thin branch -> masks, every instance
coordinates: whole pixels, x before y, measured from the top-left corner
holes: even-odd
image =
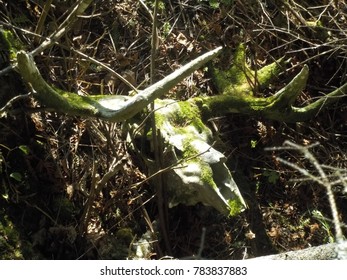
[[[84,210],[81,219],[80,231],[82,235],[86,232],[88,225],[90,219],[92,206],[98,193],[100,193],[101,189],[105,186],[107,182],[109,182],[112,177],[122,168],[123,164],[123,158],[119,160],[115,158],[112,162],[107,173],[99,180],[98,179],[97,181],[98,177],[96,174],[96,164],[94,160],[93,169],[92,181],[91,191],[89,195],[88,199],[84,207]]]
[[[302,153],[305,158],[312,164],[317,171],[319,175],[319,177],[312,174],[307,170],[302,168],[295,164],[279,158],[277,160],[286,165],[298,171],[303,175],[311,179],[326,188],[328,199],[332,213],[333,221],[335,229],[335,233],[337,244],[342,246],[338,246],[339,250],[337,252],[339,259],[346,259],[346,245],[344,242],[344,237],[342,231],[341,224],[339,219],[337,207],[332,188],[332,185],[322,167],[313,154],[309,150],[312,146],[302,146],[294,143],[290,141],[284,141],[284,149],[296,150]],[[316,142],[313,146],[316,146]]]
[[[48,37],[35,49],[30,52],[30,56],[34,56],[40,53],[57,42],[70,28],[73,24],[79,15],[83,13],[88,7],[92,2],[92,0],[79,0],[75,5],[72,11],[58,28],[57,31],[52,34]],[[5,74],[16,67],[16,63],[14,63],[0,71],[0,76]],[[39,36],[38,34],[35,35]]]
[[[157,177],[156,185],[157,201],[157,205],[159,216],[159,223],[161,228],[161,232],[167,252],[168,254],[172,255],[171,245],[170,245],[168,233],[168,206],[166,198],[166,192],[165,183],[163,179],[161,172]],[[156,59],[157,58],[158,40],[157,17],[159,4],[159,0],[155,0],[154,5],[152,27],[151,53],[150,64],[150,83],[153,84],[155,79]],[[154,153],[156,170],[160,170],[163,166],[162,165],[162,149],[161,145],[160,132],[157,130],[155,114],[152,114],[151,119],[152,138]],[[154,100],[150,105],[150,110],[152,111],[155,109]]]
[[[71,48],[72,51],[86,59],[94,63],[108,71],[113,75],[115,76],[124,83],[136,93],[138,92],[137,88],[131,83],[126,79],[111,68],[105,64],[92,57],[85,54],[84,53],[73,48]]]
[[[6,117],[7,114],[9,110],[9,108],[13,106],[13,102],[14,103],[21,100],[26,100],[30,98],[32,94],[30,93],[23,95],[19,95],[14,97],[7,102],[1,109],[0,107],[0,118],[5,117]]]
[[[30,55],[34,56],[40,53],[44,50],[51,46],[63,36],[70,28],[76,20],[78,15],[82,14],[88,7],[92,2],[92,0],[79,0],[75,5],[72,11],[58,28],[56,32],[55,32],[45,40],[42,44],[32,51],[31,50]]]

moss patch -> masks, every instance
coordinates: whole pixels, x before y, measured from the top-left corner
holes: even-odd
[[[0,51],[5,53],[8,57],[10,61],[14,60],[16,58],[16,54],[19,50],[23,48],[21,43],[20,42],[13,34],[13,33],[7,30],[0,29]]]
[[[21,240],[19,232],[17,230],[12,222],[6,214],[2,213],[0,215],[0,250],[1,254],[0,255],[2,260],[11,259],[24,259],[22,254],[21,247]]]
[[[230,210],[230,216],[235,216],[241,213],[245,208],[245,207],[238,197],[235,196],[235,198],[231,200],[228,201],[228,203]]]
[[[286,62],[285,63],[284,57],[272,63],[267,65],[256,71],[251,69],[246,62],[246,52],[244,44],[240,44],[234,54],[234,60],[232,65],[229,69],[224,71],[216,68],[212,68],[212,74],[215,85],[220,93],[228,95],[232,95],[236,96],[242,94],[242,99],[246,95],[252,96],[255,90],[259,88],[263,88],[269,85],[272,80],[278,76]]]

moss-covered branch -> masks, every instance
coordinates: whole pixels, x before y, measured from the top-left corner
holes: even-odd
[[[240,113],[255,116],[263,116],[272,119],[286,121],[298,121],[298,118],[294,113],[292,105],[296,98],[301,92],[306,84],[308,73],[308,68],[306,65],[290,83],[274,95],[266,98],[260,97],[253,97],[250,91],[245,90],[246,86],[242,85],[233,89],[235,89],[232,93],[228,91],[227,93],[211,97],[201,98],[196,98],[195,100],[197,104],[201,109],[205,117],[213,116],[217,112],[222,114],[229,113]],[[295,115],[290,115],[290,120],[288,118],[289,113]]]
[[[217,114],[238,113],[259,116],[281,121],[291,122],[304,121],[313,117],[324,108],[346,94],[347,88],[346,84],[314,102],[302,108],[293,106],[295,100],[305,87],[309,72],[308,67],[304,66],[300,72],[295,76],[289,84],[270,97],[260,97],[254,96],[255,90],[260,90],[268,86],[280,73],[285,65],[283,58],[256,71],[251,70],[246,63],[245,52],[243,45],[235,52],[234,63],[228,70],[224,71],[213,69],[213,75],[216,86],[221,94],[210,97],[200,97],[190,100],[198,106],[205,117],[210,117]],[[222,48],[218,48],[199,57],[155,84],[140,92],[133,97],[96,95],[92,96],[81,96],[56,89],[47,84],[40,74],[31,56],[21,50],[17,56],[19,70],[24,79],[32,85],[35,91],[35,96],[43,105],[59,112],[75,115],[94,117],[116,122],[123,121],[132,117],[191,73],[219,54]]]
[[[214,67],[211,70],[215,84],[219,92],[224,94],[235,95],[241,94],[246,95],[253,95],[258,90],[266,87],[283,71],[286,61],[282,58],[256,71],[249,68],[246,62],[246,54],[244,45],[240,44],[234,54],[234,60],[230,68],[224,71]]]
[[[285,61],[281,59],[264,67],[256,72],[250,69],[246,63],[245,52],[243,45],[240,45],[234,56],[234,63],[227,71],[221,71],[217,69],[213,69],[214,80],[219,91],[220,95],[209,97],[193,99],[200,108],[206,117],[210,117],[216,114],[234,113],[238,113],[256,116],[263,116],[270,119],[288,122],[295,122],[308,120],[316,115],[321,110],[345,95],[347,91],[347,84],[344,85],[332,92],[312,103],[306,106],[301,108],[293,106],[294,102],[305,88],[309,72],[309,68],[305,65],[302,69],[292,80],[289,84],[272,96],[266,98],[253,96],[255,89],[261,89],[267,87],[272,80],[274,80],[283,68]]]
[[[132,97],[112,95],[107,96],[103,95],[80,96],[76,94],[62,91],[51,86],[46,83],[36,66],[34,61],[30,55],[23,51],[18,52],[17,57],[19,71],[25,81],[31,84],[34,90],[34,96],[45,106],[60,112],[72,115],[95,117],[115,122],[123,121],[130,118],[145,108],[151,102],[161,96],[186,77],[212,59],[221,51],[221,47],[208,52],[195,59],[158,82]]]

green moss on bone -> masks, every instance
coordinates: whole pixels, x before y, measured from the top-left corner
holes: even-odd
[[[202,162],[200,166],[201,166],[201,181],[205,184],[211,187],[216,190],[218,188],[215,182],[214,181],[213,176],[213,172],[210,167]]]
[[[81,110],[81,112],[84,111],[86,115],[90,113],[91,114],[96,114],[97,112],[95,105],[96,105],[90,96],[88,97],[81,96],[77,94],[69,92],[63,91],[57,88],[54,89],[63,97],[67,100],[68,100],[68,104],[71,110],[76,109]]]
[[[201,119],[201,113],[199,109],[194,103],[187,101],[183,101],[178,103],[180,108],[178,115],[178,117],[186,122],[187,122],[187,119],[190,123],[188,124],[192,125],[201,133],[206,130],[206,126],[204,124]]]
[[[204,133],[208,136],[210,134],[209,129],[206,127],[201,118],[201,112],[198,106],[194,102],[188,101],[181,101],[176,103],[180,107],[176,110],[173,109],[169,114],[161,114],[159,109],[155,114],[156,124],[159,129],[163,126],[164,122],[169,122],[174,128],[177,133],[179,132],[184,133],[188,132],[189,128],[193,127],[200,133]],[[156,101],[156,107],[167,106],[171,103],[163,102],[161,99]]]
[[[217,187],[214,181],[213,176],[213,172],[208,164],[207,164],[199,157],[199,153],[196,149],[192,144],[192,142],[194,138],[187,137],[183,142],[183,158],[185,159],[190,158],[188,162],[194,162],[198,164],[200,168],[201,172],[201,181],[205,184],[215,189],[217,189]]]
[[[279,74],[283,71],[284,67],[287,62],[286,60],[285,62],[284,56],[276,61],[263,67],[257,71],[257,81],[262,89],[268,86],[274,79],[275,78],[277,78]]]
[[[245,57],[245,48],[243,44],[240,44],[236,50],[234,54],[234,62],[232,66],[228,70],[224,71],[214,67],[212,69],[212,74],[215,85],[219,92],[224,92],[226,88],[228,88],[232,85],[237,87],[245,83],[246,81],[245,71],[247,71]]]
[[[191,157],[193,157],[197,155],[198,153],[196,149],[191,143],[193,139],[193,137],[188,137],[183,140],[183,159],[191,158],[190,160],[193,161],[199,161],[200,159],[196,157],[194,158]]]
[[[234,198],[228,201],[228,203],[230,210],[229,215],[231,216],[235,216],[239,214],[244,210],[244,206],[238,197],[235,196]]]
[[[262,88],[267,87],[274,78],[276,78],[283,69],[285,62],[284,58],[282,58],[268,65],[267,65],[256,71],[252,70],[246,63],[246,55],[245,46],[242,44],[240,44],[235,52],[234,57],[234,61],[232,65],[229,69],[225,71],[214,68],[212,69],[213,79],[216,86],[219,92],[223,94],[229,95],[233,95],[246,94],[252,97],[255,86]]]
[[[183,143],[183,158],[190,158],[188,162],[193,162],[197,164],[200,168],[200,179],[203,184],[215,190],[217,194],[219,191],[218,187],[214,181],[213,172],[209,164],[205,163],[198,155],[199,154],[195,147],[193,146],[192,141],[194,139],[186,138]],[[234,216],[238,214],[244,210],[244,206],[240,199],[236,196],[231,199],[227,199],[226,202],[227,204],[223,205],[221,200],[219,204],[209,205],[216,207],[223,213],[227,215]]]
[[[217,116],[221,114],[232,113],[247,113],[255,116],[263,110],[263,108],[271,104],[271,100],[266,98],[256,97],[251,96],[241,92],[239,94],[231,95],[219,95],[203,98],[197,99],[196,103],[200,108],[204,119],[210,118],[212,116]]]
[[[240,44],[236,50],[234,54],[234,62],[230,68],[226,71],[228,79],[229,79],[229,83],[241,86],[242,85],[247,82],[247,77],[251,76],[251,72],[249,68],[246,63],[246,53],[245,46],[244,44]]]

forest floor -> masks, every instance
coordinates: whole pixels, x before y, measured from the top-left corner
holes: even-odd
[[[299,123],[284,123],[256,117],[233,114],[222,116],[209,121],[211,128],[223,143],[223,153],[228,159],[228,164],[249,208],[236,217],[225,217],[210,207],[201,205],[189,206],[181,205],[168,209],[168,243],[164,242],[160,230],[155,189],[150,183],[136,184],[146,179],[147,171],[139,158],[129,148],[121,124],[67,116],[52,112],[17,110],[17,114],[0,120],[0,259],[123,259],[136,257],[136,245],[145,240],[152,242],[148,251],[143,249],[145,259],[176,258],[191,258],[201,252],[201,257],[207,259],[241,259],[306,248],[335,241],[335,234],[330,207],[324,187],[309,180],[292,168],[281,163],[278,156],[315,175],[314,167],[296,150],[266,150],[266,148],[281,147],[286,140],[305,146],[319,143],[310,150],[332,179],[339,174],[345,174],[347,163],[347,107],[344,98],[326,110],[322,110],[313,120]],[[168,0],[159,2],[158,23],[159,39],[154,80],[159,80],[199,55],[218,46],[224,46],[224,52],[214,63],[224,69],[233,62],[232,54],[239,43],[244,43],[247,49],[247,63],[256,70],[284,56],[290,60],[289,66],[265,92],[254,94],[269,96],[291,80],[304,64],[309,65],[310,73],[307,86],[296,102],[296,106],[303,106],[347,82],[347,8],[343,1],[298,1],[206,0]],[[92,5],[60,42],[36,57],[36,62],[47,81],[62,89],[82,94],[127,94],[129,88],[97,65],[80,56],[77,50],[107,65],[136,86],[143,88],[149,85],[153,1],[111,0],[98,0]],[[54,1],[42,30],[38,27],[42,10],[41,1],[0,1],[0,21],[47,37],[67,15],[71,1]],[[183,100],[196,96],[217,94],[208,71],[200,69],[171,90],[166,97]],[[121,169],[93,199],[89,199],[93,182],[106,174],[115,157],[124,163]],[[347,219],[346,186],[337,185],[334,192],[344,232]],[[21,30],[11,28],[28,50],[34,49],[41,39]],[[14,93],[23,93],[23,85],[17,83],[9,86]],[[33,101],[19,105],[21,109],[39,105]],[[157,233],[154,240],[150,233],[151,228]]]

